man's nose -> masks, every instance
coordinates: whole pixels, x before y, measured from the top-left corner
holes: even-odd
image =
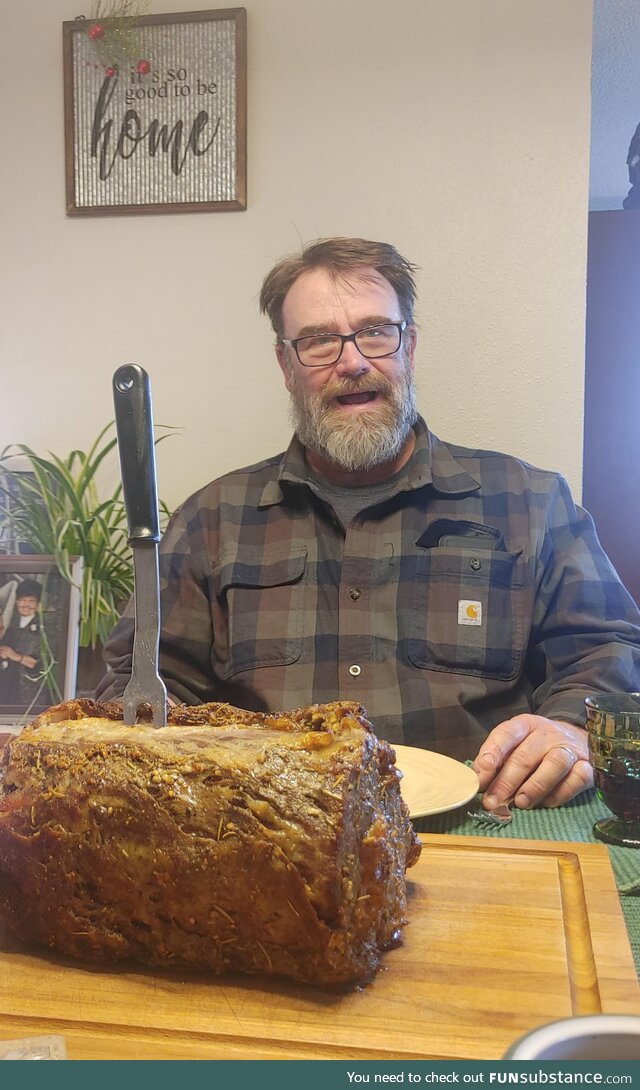
[[[348,341],[344,343],[342,352],[338,362],[335,367],[336,373],[340,376],[352,376],[361,374],[367,372],[370,368],[370,362],[362,354],[358,349],[353,341]]]

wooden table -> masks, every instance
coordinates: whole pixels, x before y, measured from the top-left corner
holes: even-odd
[[[420,863],[409,872],[409,920],[402,947],[385,954],[383,969],[369,988],[342,995],[271,979],[242,977],[192,978],[163,975],[136,969],[93,971],[45,954],[16,950],[5,940],[0,957],[0,1038],[50,1033],[63,1034],[70,1059],[499,1059],[516,1037],[536,1026],[567,1015],[602,1011],[640,1013],[640,991],[607,851],[603,845],[514,840],[504,841],[423,833],[425,845]]]

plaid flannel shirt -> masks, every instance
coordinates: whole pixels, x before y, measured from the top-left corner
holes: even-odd
[[[161,613],[160,669],[172,697],[190,704],[216,699],[254,710],[279,710],[338,699],[361,701],[380,735],[394,742],[430,748],[461,759],[473,757],[490,728],[516,714],[528,711],[583,724],[583,700],[589,693],[640,689],[640,614],[599,544],[590,516],[574,504],[564,478],[502,454],[443,443],[418,421],[414,455],[398,475],[392,494],[342,527],[315,480],[308,480],[303,449],[295,437],[286,453],[213,481],[185,502],[172,516],[160,547]],[[121,695],[131,670],[133,626],[131,604],[106,646],[106,659],[111,669],[97,690],[101,700]]]

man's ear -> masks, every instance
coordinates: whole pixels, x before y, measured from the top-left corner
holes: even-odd
[[[277,342],[275,346],[275,354],[284,377],[285,385],[287,390],[290,391],[291,387],[290,365],[287,353],[287,346],[279,342]]]

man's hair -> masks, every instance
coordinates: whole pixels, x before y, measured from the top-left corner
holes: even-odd
[[[259,298],[261,312],[268,314],[273,328],[278,337],[282,337],[284,330],[282,312],[285,297],[296,280],[305,272],[318,268],[324,268],[335,278],[346,278],[351,274],[361,274],[365,268],[372,268],[389,282],[396,292],[400,305],[402,318],[411,323],[416,299],[416,288],[413,274],[418,268],[407,260],[390,244],[355,238],[336,237],[318,240],[303,248],[300,253],[289,255],[277,263],[264,279]]]

